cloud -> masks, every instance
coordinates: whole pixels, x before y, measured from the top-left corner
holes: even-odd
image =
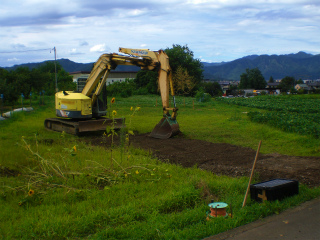
[[[154,1],[142,0],[138,1],[126,0],[108,1],[102,0],[96,0],[94,1],[82,1],[82,3],[80,3],[81,7],[87,9],[102,12],[104,11],[106,13],[115,9],[122,9],[126,10],[131,9],[138,9],[147,8],[151,9],[160,4],[159,3],[159,2]]]
[[[69,52],[69,54],[74,56],[75,55],[81,55],[85,53],[83,53],[78,51],[78,49],[74,48],[72,48]]]
[[[58,57],[71,58],[75,61],[91,62],[97,59],[99,53],[106,52],[118,52],[118,47],[147,48],[153,50],[164,49],[174,44],[187,45],[194,53],[195,57],[209,61],[227,61],[247,55],[264,53],[281,54],[304,50],[311,52],[319,52],[318,47],[320,43],[320,1],[316,0],[182,0],[119,0],[115,1],[97,0],[92,1],[82,0],[57,0],[53,1],[33,0],[2,0],[0,11],[0,52],[11,52],[19,50],[57,47]],[[16,55],[21,60],[34,61],[38,59],[45,59],[48,54],[32,53]],[[1,54],[0,59],[0,66],[7,64],[7,59],[14,59],[13,54]]]
[[[86,41],[82,41],[81,43],[80,41],[80,46],[88,46],[90,44]]]
[[[105,52],[106,50],[106,48],[105,44],[100,44],[96,45],[90,48],[90,52]]]
[[[19,59],[14,57],[14,58],[7,59],[8,62],[15,62],[19,61]]]

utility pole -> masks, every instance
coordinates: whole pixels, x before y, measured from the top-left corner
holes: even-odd
[[[56,48],[55,46],[53,50],[54,50],[55,60],[54,64],[55,62],[55,82],[56,92],[58,92],[57,76],[57,72],[56,61]]]

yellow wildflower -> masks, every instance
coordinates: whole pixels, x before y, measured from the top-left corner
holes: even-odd
[[[115,99],[114,96],[111,100],[111,104],[115,103]]]
[[[76,144],[73,148],[74,152],[77,152]]]
[[[32,196],[34,194],[34,190],[30,189],[28,193],[29,196]]]
[[[113,109],[112,115],[115,116],[117,115],[117,112],[114,110]]]
[[[140,111],[141,107],[136,107],[136,111]]]
[[[138,169],[135,173],[138,174],[139,174],[139,173]]]

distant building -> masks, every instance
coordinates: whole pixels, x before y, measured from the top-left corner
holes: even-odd
[[[315,81],[310,83],[307,85],[313,89],[311,90],[319,90],[320,88],[320,82],[319,81]]]
[[[301,81],[304,81],[302,82],[308,85],[310,84],[308,83],[312,83],[312,80],[306,79]]]
[[[108,85],[113,83],[114,82],[121,82],[126,80],[124,79],[132,79],[136,78],[137,72],[138,71],[111,71],[108,76],[106,83]],[[82,91],[88,77],[89,77],[90,73],[89,71],[79,71],[75,72],[70,72],[69,75],[71,75],[73,78],[73,82],[76,82],[77,84],[77,91]]]
[[[296,83],[295,88],[297,91],[302,90],[306,90],[304,91],[311,92],[312,91],[312,87],[311,87],[307,84],[297,84]]]
[[[236,88],[239,84],[239,82],[237,81],[220,81],[218,82],[221,87],[224,93],[225,92],[228,90],[230,90],[231,86],[236,86]]]
[[[280,82],[274,82],[272,83],[267,83],[266,90],[269,94],[280,94],[281,91]]]
[[[279,89],[280,87],[279,88],[280,82],[274,82],[272,83],[267,83],[267,84],[266,88],[269,89]]]

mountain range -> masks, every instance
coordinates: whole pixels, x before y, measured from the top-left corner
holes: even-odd
[[[281,55],[251,55],[229,62],[217,64],[204,64],[204,79],[227,80],[240,80],[240,75],[248,69],[258,68],[267,81],[272,77],[275,79],[281,79],[287,76],[293,77],[297,79],[320,79],[320,54],[316,55],[308,54],[304,52],[299,52],[295,54]]]
[[[240,80],[240,75],[248,69],[258,68],[267,81],[272,77],[275,79],[281,79],[287,76],[295,77],[297,79],[320,79],[320,54],[314,55],[303,52],[299,52],[295,54],[279,55],[252,55],[248,56],[228,62],[214,63],[209,63],[203,62],[203,74],[205,79],[212,80]],[[57,60],[64,69],[68,72],[87,71],[91,71],[93,63],[77,63],[67,59],[61,59]],[[44,62],[39,63],[28,63],[6,68],[8,70],[13,70],[19,67],[28,67],[31,69],[37,67]],[[129,66],[119,65],[116,69],[116,71],[137,71],[141,68],[134,66]]]

